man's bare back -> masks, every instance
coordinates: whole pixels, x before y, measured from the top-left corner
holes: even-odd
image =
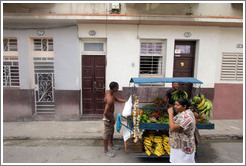
[[[109,110],[108,111],[112,113],[114,113],[114,106],[115,96],[113,94],[112,95],[110,91],[107,91],[104,98],[104,101],[106,105],[109,105]]]
[[[118,86],[113,89],[107,91],[104,98],[104,101],[106,105],[105,104],[104,117],[105,118],[113,123],[115,123],[114,114],[114,101],[121,102],[126,102],[126,100],[118,98],[117,96],[116,98],[115,92],[119,91],[118,90]]]

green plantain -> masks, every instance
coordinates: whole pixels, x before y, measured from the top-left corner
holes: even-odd
[[[197,107],[199,111],[201,111],[205,109],[208,105],[207,99],[206,98],[204,104],[200,107],[199,108]]]

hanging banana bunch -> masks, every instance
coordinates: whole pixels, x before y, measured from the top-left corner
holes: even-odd
[[[194,97],[191,104],[197,107],[197,111],[198,110],[200,115],[204,114],[208,117],[211,117],[211,112],[213,108],[212,102],[208,99],[205,98],[203,94],[199,95],[201,96],[198,95],[194,96]]]
[[[178,90],[172,93],[172,97],[171,98],[173,102],[177,101],[178,99],[183,98],[188,99],[188,95],[185,91],[181,90]]]

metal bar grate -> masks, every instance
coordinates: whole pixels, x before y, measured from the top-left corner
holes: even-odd
[[[55,111],[54,92],[54,63],[53,58],[43,57],[39,57],[41,58],[34,58],[34,64],[35,84],[35,98],[36,112],[39,113],[54,113]]]
[[[161,56],[140,56],[140,74],[157,74],[161,75],[163,72],[163,57]]]
[[[7,86],[16,87],[20,86],[19,70],[19,66],[18,57],[12,58],[8,57],[4,57],[3,62],[3,86]]]

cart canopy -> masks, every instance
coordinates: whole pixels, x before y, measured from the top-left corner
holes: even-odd
[[[130,83],[139,84],[156,83],[170,83],[174,82],[183,83],[189,83],[202,84],[204,83],[199,80],[193,77],[174,77],[172,78],[132,78],[130,79]]]

